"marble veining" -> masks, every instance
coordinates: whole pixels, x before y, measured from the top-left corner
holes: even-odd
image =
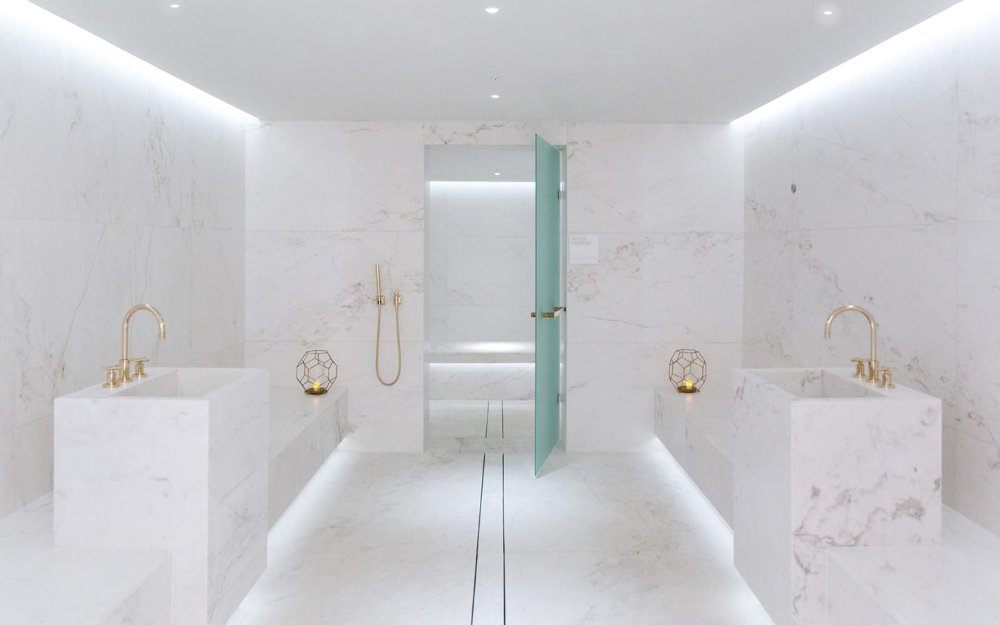
[[[172,622],[176,625],[223,625],[266,566],[268,514],[268,377],[266,371],[247,369],[150,369],[148,377],[110,392],[98,385],[58,398],[55,403],[54,538],[56,547],[80,549],[162,550],[171,554]]]
[[[851,370],[758,369],[737,371],[736,382],[733,530],[736,566],[778,625],[814,625],[824,621],[826,610],[827,550],[832,547],[929,544],[939,542],[941,529],[941,401],[898,384],[895,389],[880,389],[851,377]]]
[[[143,334],[136,341],[137,354],[178,365],[207,360],[231,366],[242,365],[243,318],[244,118],[205,107],[149,78],[135,73],[44,29],[23,24],[17,11],[4,11],[0,26],[0,54],[5,60],[0,83],[0,212],[0,324],[5,330],[5,349],[0,350],[0,515],[15,509],[52,489],[52,401],[55,396],[89,385],[102,377],[101,365],[114,361],[122,314],[141,299],[155,303],[171,322],[171,340],[158,347]]]
[[[274,122],[247,134],[246,365],[269,369],[275,386],[295,386],[294,367],[304,350],[328,349],[339,366],[339,384],[350,390],[352,398],[348,422],[344,424],[345,446],[361,450],[418,451],[423,442],[424,234],[423,131],[420,124],[360,122]],[[375,379],[374,366],[376,314],[374,264],[381,264],[384,289],[400,289],[403,301],[399,312],[403,352],[402,377],[395,387],[382,387]]]
[[[556,454],[544,479],[533,478],[530,453],[461,452],[442,448],[423,455],[356,453],[338,449],[271,533],[271,566],[234,616],[231,625],[257,625],[341,623],[470,623],[548,624],[685,622],[694,625],[770,625],[771,621],[731,565],[731,534],[662,448],[651,447],[638,454]],[[486,412],[490,404],[482,402],[454,408]]]
[[[998,304],[994,267],[999,259],[996,245],[1000,168],[997,68],[1000,49],[997,12],[984,12],[979,21],[965,25],[961,34],[940,39],[866,73],[834,92],[819,94],[748,129],[746,137],[746,250],[745,351],[747,366],[794,366],[844,363],[863,345],[863,327],[846,328],[843,340],[822,342],[818,328],[830,308],[853,301],[872,309],[879,319],[884,365],[897,367],[897,381],[942,398],[945,429],[944,496],[951,505],[993,531],[1000,532],[1000,504],[994,495],[1000,485],[1000,389],[993,378],[1000,339],[993,312]]]
[[[568,412],[574,416],[566,437],[569,450],[635,450],[654,437],[651,389],[665,380],[667,362],[674,349],[695,347],[708,355],[712,379],[728,386],[730,371],[741,363],[743,311],[731,304],[742,299],[743,250],[742,217],[742,142],[732,129],[722,126],[671,124],[569,124],[566,167],[570,232],[600,235],[600,262],[593,265],[569,264],[567,279],[568,333]]]
[[[71,623],[92,623],[96,625],[131,623],[150,625],[169,625],[171,621],[170,576],[171,564],[169,555],[161,551],[70,550],[53,548],[53,503],[51,495],[47,495],[0,519],[0,613],[5,621],[22,625],[53,625]]]
[[[943,531],[941,544],[915,547],[875,547],[830,550],[828,625],[845,625],[862,622],[880,625],[933,625],[950,622],[976,624],[994,623],[1000,610],[1000,598],[994,590],[1000,581],[996,565],[1000,552],[1000,538],[950,508],[943,509]]]

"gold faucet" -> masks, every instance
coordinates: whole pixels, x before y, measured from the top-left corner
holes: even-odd
[[[121,381],[126,382],[133,380],[131,372],[131,364],[132,360],[129,357],[129,324],[134,314],[140,311],[145,310],[154,315],[158,323],[160,340],[164,340],[166,336],[165,323],[162,314],[154,307],[147,304],[138,304],[129,309],[125,315],[122,326],[122,355],[120,363],[121,371]],[[142,377],[145,375],[140,362],[140,367],[137,368],[137,377]],[[145,362],[145,359],[138,359]]]
[[[835,318],[844,312],[853,311],[863,315],[868,321],[870,333],[870,355],[867,363],[868,367],[867,375],[864,372],[864,366],[859,362],[856,371],[857,375],[870,382],[877,382],[879,367],[877,352],[877,326],[874,317],[871,312],[862,307],[855,305],[846,305],[834,309],[827,318],[825,323],[824,338],[831,339],[831,325]]]

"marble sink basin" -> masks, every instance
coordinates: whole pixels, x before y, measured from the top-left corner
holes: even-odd
[[[737,568],[777,625],[812,625],[825,622],[826,598],[826,548],[847,547],[933,543],[939,540],[941,528],[941,400],[899,384],[887,390],[853,377],[853,369],[740,369],[735,377],[733,492],[734,560]]]
[[[798,398],[807,399],[860,398],[886,398],[887,394],[879,393],[876,387],[862,383],[853,377],[848,378],[831,370],[813,369],[754,369],[754,374],[759,378],[779,389],[783,390]]]
[[[86,549],[161,550],[171,554],[173,625],[223,625],[266,567],[266,542],[268,526],[269,420],[269,374],[263,369],[151,368],[147,377],[110,390],[99,384],[55,399],[54,462],[54,534],[57,547]]]
[[[133,383],[111,392],[115,397],[206,398],[214,393],[223,392],[226,387],[237,382],[247,376],[247,369],[205,368],[178,368],[174,369],[151,369],[149,377]]]

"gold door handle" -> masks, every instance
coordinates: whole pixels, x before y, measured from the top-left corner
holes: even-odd
[[[553,312],[543,312],[542,315],[543,318],[555,318],[559,316],[562,312],[566,310],[566,307],[562,306],[555,307]],[[532,312],[530,316],[533,318],[537,318],[537,312]]]

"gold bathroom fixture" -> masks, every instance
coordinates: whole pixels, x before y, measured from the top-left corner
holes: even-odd
[[[137,362],[135,378],[145,377],[144,364],[149,358],[129,359],[129,324],[135,313],[145,310],[153,314],[157,321],[160,341],[166,339],[165,322],[161,313],[154,307],[148,304],[138,304],[129,309],[124,317],[122,327],[122,353],[120,364],[122,382],[128,382],[134,380],[131,370],[131,362]]]
[[[105,367],[106,371],[106,377],[105,382],[102,386],[105,388],[116,388],[122,384],[120,373],[121,373],[120,365],[109,365]]]
[[[542,312],[542,318],[555,318],[559,316],[563,312],[567,309],[563,306],[556,306],[552,312]],[[537,317],[537,314],[534,310],[530,315],[532,319]]]
[[[376,295],[375,300],[377,307],[377,325],[375,355],[375,371],[379,382],[385,386],[391,386],[397,383],[401,374],[402,360],[399,315],[399,308],[401,304],[401,297],[399,289],[393,292],[393,303],[395,311],[397,359],[397,370],[394,378],[388,382],[381,376],[380,363],[380,358],[382,307],[387,303],[382,292],[381,283],[380,268],[377,263],[375,267],[376,279]]]
[[[882,388],[889,389],[895,388],[895,384],[893,382],[893,376],[894,368],[879,368],[879,384]]]
[[[879,364],[877,354],[877,327],[875,319],[871,312],[862,307],[855,305],[846,305],[834,309],[825,320],[824,338],[831,339],[831,325],[835,318],[845,312],[851,311],[856,312],[864,316],[869,324],[870,336],[870,354],[866,363],[863,359],[851,359],[855,364],[855,375],[872,383],[879,383]]]

